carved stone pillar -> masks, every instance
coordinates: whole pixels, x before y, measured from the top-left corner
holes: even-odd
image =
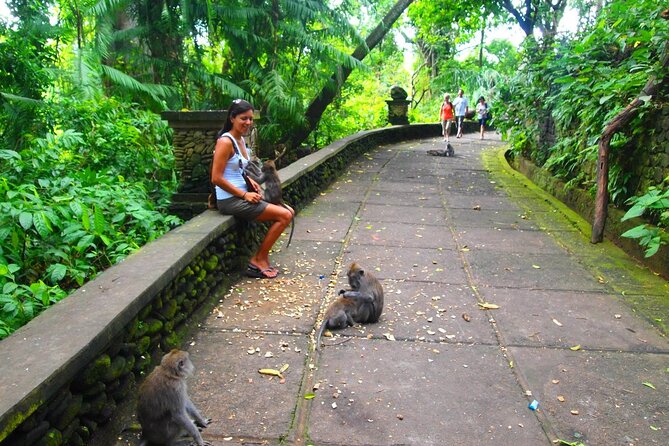
[[[408,114],[408,107],[411,101],[407,99],[408,94],[404,89],[398,86],[392,86],[390,93],[392,100],[385,100],[388,105],[388,122],[393,125],[409,125]]]
[[[222,127],[228,112],[224,110],[213,110],[211,111],[191,111],[187,112],[167,111],[161,113],[161,117],[166,120],[174,132],[173,141],[175,164],[179,181],[178,194],[205,194],[205,202],[209,189],[209,168],[215,146],[217,133]]]

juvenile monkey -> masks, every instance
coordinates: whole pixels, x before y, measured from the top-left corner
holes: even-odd
[[[340,290],[338,297],[327,310],[317,336],[316,349],[320,348],[321,337],[326,328],[343,329],[358,323],[377,323],[383,310],[384,300],[382,286],[375,276],[361,268],[355,261],[350,265],[347,275],[351,290]]]
[[[262,170],[261,182],[264,182],[264,200],[275,205],[282,206],[289,210],[294,215],[295,213],[293,209],[284,202],[283,197],[283,193],[281,185],[281,181],[279,177],[275,162],[274,160],[268,160],[263,163]],[[295,221],[294,217],[291,221],[291,228],[289,237],[286,248],[290,245],[294,231]]]
[[[187,352],[174,349],[163,356],[160,364],[149,375],[139,388],[137,412],[138,419],[142,427],[142,446],[157,445],[173,446],[184,432],[188,433],[199,446],[212,446],[209,442],[203,441],[197,426],[204,428],[211,422],[201,415],[188,396],[186,383],[185,379],[193,373],[194,367]]]

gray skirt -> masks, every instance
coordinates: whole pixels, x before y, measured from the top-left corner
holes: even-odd
[[[226,215],[232,215],[236,217],[251,221],[256,220],[259,215],[265,210],[268,205],[268,202],[262,201],[255,203],[251,203],[238,197],[231,197],[223,200],[217,200],[217,207],[220,213]]]

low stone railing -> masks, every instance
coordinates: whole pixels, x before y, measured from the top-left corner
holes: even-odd
[[[111,420],[116,409],[133,391],[139,378],[167,351],[182,344],[194,324],[208,312],[235,279],[266,231],[261,225],[240,222],[212,211],[205,211],[107,270],[62,301],[48,309],[28,324],[0,343],[0,445],[85,445],[97,427]],[[286,199],[299,211],[332,182],[359,155],[381,144],[439,135],[440,127],[437,123],[391,127],[359,133],[338,141],[280,170]]]

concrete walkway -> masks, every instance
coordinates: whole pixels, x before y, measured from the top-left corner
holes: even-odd
[[[202,435],[214,445],[511,445],[583,444],[588,445],[669,445],[669,341],[630,308],[631,296],[669,300],[668,283],[641,269],[609,244],[590,246],[577,218],[513,174],[501,172],[496,153],[502,142],[470,135],[453,141],[455,158],[429,157],[426,150],[444,146],[435,138],[381,147],[358,160],[338,182],[298,215],[293,243],[272,256],[283,272],[277,280],[242,279],[219,303],[188,348],[197,370],[189,384],[192,398],[204,414],[214,420]],[[313,352],[313,329],[328,302],[345,283],[345,270],[355,260],[382,279],[386,305],[380,323],[334,332],[320,352]],[[259,368],[285,369],[284,379],[258,374]],[[136,444],[136,434],[121,434],[116,444]],[[657,308],[656,317],[668,318],[667,305]],[[527,407],[534,399],[540,404],[535,412]],[[483,303],[494,304],[497,309],[481,309]]]

